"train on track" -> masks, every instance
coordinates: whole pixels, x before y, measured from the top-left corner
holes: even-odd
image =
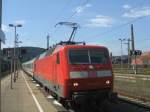
[[[83,42],[65,41],[67,42],[61,42],[54,47],[46,51],[37,57],[33,59],[32,60],[22,64],[23,69],[27,72],[36,80],[42,85],[46,88],[51,91],[51,93],[57,97],[60,102],[71,102],[80,103],[88,100],[85,99],[99,100],[98,101],[101,99],[108,99],[111,95],[113,92],[113,74],[111,62],[109,55],[109,52],[107,48],[103,46],[87,45]]]

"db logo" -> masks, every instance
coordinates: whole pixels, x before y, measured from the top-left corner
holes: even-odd
[[[90,65],[89,64],[89,69],[94,69],[94,66]]]

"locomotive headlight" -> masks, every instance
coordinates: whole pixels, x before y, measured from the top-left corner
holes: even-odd
[[[75,87],[79,85],[76,81],[75,83],[73,83],[74,88]]]
[[[108,85],[109,83],[110,85],[110,81],[108,79],[105,83]]]

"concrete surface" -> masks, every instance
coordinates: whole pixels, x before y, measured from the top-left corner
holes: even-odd
[[[30,77],[29,77],[21,71],[19,72],[19,76],[16,82],[14,83],[13,84],[13,89],[11,89],[10,80],[10,75],[1,80],[1,112],[55,112],[57,111],[54,106],[50,103],[44,95],[36,86],[38,84],[36,84],[32,81]]]

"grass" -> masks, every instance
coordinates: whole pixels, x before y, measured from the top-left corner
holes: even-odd
[[[131,82],[131,79],[129,80],[122,78],[116,78],[115,76],[114,87],[117,92],[118,90],[129,94],[132,95],[137,96],[141,96],[143,98],[150,100],[150,80],[144,80],[137,78],[133,81],[133,79]]]
[[[119,66],[120,65],[113,65],[113,69],[114,73],[118,73],[127,74],[134,74],[134,70],[133,70],[131,65],[129,69],[127,65],[123,65],[125,66],[121,69]],[[137,74],[150,75],[150,67],[139,67],[138,65],[137,70]]]

